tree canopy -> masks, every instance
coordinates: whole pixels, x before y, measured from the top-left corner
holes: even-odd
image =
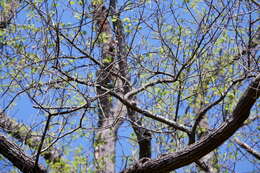
[[[132,173],[206,172],[208,173],[254,171],[260,170],[259,163],[260,156],[259,133],[260,60],[259,56],[260,40],[259,14],[260,4],[254,0],[97,0],[88,1],[80,0],[1,0],[0,5],[0,93],[1,97],[0,116],[0,166],[3,171],[31,173],[45,172]]]

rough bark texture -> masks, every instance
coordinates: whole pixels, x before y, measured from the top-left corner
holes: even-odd
[[[244,122],[249,116],[251,108],[259,97],[260,93],[260,73],[250,85],[241,97],[233,111],[232,117],[221,124],[219,128],[210,133],[197,142],[187,147],[182,150],[175,153],[168,154],[160,158],[152,160],[146,160],[145,162],[141,160],[128,169],[121,172],[126,173],[166,173],[189,164],[199,159],[218,147],[230,137],[242,126]]]
[[[151,138],[152,140],[151,133],[149,131],[144,128],[142,128],[142,123],[140,119],[138,121],[137,113],[132,110],[133,109],[128,108],[128,115],[132,122],[135,122],[131,124],[137,137],[139,148],[139,159],[144,158],[150,158],[151,156]],[[134,100],[135,102],[137,101],[135,100]]]
[[[99,101],[99,113],[98,128],[101,128],[96,134],[95,146],[95,150],[96,168],[98,173],[111,173],[115,172],[115,158],[116,136],[116,132],[118,127],[115,123],[116,117],[121,115],[115,115],[116,112],[120,114],[118,109],[120,109],[120,105],[113,105],[111,96],[99,87],[97,87],[97,94],[100,96]],[[93,17],[96,24],[97,32],[97,36],[100,41],[101,52],[102,60],[101,58],[102,64],[97,74],[97,81],[100,86],[113,89],[115,88],[116,82],[112,75],[112,71],[114,70],[114,59],[116,51],[115,43],[112,37],[112,33],[108,19],[108,11],[106,7],[102,4],[93,5],[94,9],[94,13]]]
[[[0,154],[1,154],[5,157],[15,166],[21,171],[25,173],[33,173],[34,171],[38,173],[47,173],[47,172],[42,166],[38,165],[35,168],[34,165],[34,159],[33,159],[25,154],[17,145],[9,141],[3,136],[0,135]]]
[[[13,1],[9,1],[6,5],[5,3],[5,7],[0,11],[0,29],[3,29],[7,27],[10,23],[14,16],[15,16],[16,10],[17,9],[19,5],[19,1],[17,0],[11,0]]]
[[[38,133],[32,131],[30,128],[25,125],[21,123],[17,123],[16,121],[11,118],[7,116],[2,112],[0,112],[0,128],[5,132],[15,138],[20,142],[24,143],[30,147],[30,148],[35,149],[37,148],[39,144],[41,139],[40,134],[36,134]],[[53,148],[50,148],[49,150],[41,154],[47,160],[51,162],[57,162],[59,161],[61,157],[61,153],[57,149]]]
[[[217,157],[214,152],[214,151],[211,152],[201,158],[200,161],[202,165],[199,165],[200,169],[207,173],[218,173],[219,171],[216,166],[217,164]],[[199,124],[200,129],[203,129],[200,131],[202,132],[198,134],[198,138],[201,139],[208,135],[209,131],[208,118],[205,116],[201,121]]]
[[[122,84],[120,88],[124,89],[123,90],[123,94],[125,94],[132,90],[131,89],[129,82],[131,80],[128,74],[128,67],[127,60],[128,52],[127,47],[125,41],[125,36],[124,32],[123,25],[120,19],[120,15],[121,14],[116,11],[116,0],[110,0],[112,12],[115,16],[113,17],[117,19],[117,20],[113,22],[117,44],[118,51],[117,56],[118,63],[119,73],[125,80],[122,81]],[[137,113],[132,109],[128,107],[127,108],[127,115],[131,121],[133,129],[137,137],[137,141],[139,146],[139,159],[146,157],[150,158],[151,156],[151,138],[152,140],[151,134],[149,131],[142,127],[143,126],[141,120],[137,117],[139,117]],[[131,102],[137,104],[137,102],[136,97],[131,97]]]
[[[97,94],[101,96],[99,100],[99,119],[98,126],[101,130],[97,132],[97,138],[95,146],[95,158],[97,162],[97,168],[98,172],[114,172],[115,163],[114,161],[116,138],[116,133],[118,128],[122,121],[122,119],[127,113],[132,122],[132,126],[137,137],[139,148],[139,158],[147,157],[151,157],[151,133],[145,129],[140,127],[142,124],[140,120],[138,120],[136,113],[132,109],[128,108],[119,101],[112,104],[112,98],[105,91],[98,87],[97,88]],[[103,87],[115,90],[120,93],[124,94],[130,91],[130,87],[128,74],[127,55],[123,26],[120,20],[120,16],[116,16],[118,19],[113,25],[115,32],[115,38],[113,38],[112,30],[109,21],[108,22],[109,13],[115,14],[116,5],[116,1],[110,1],[110,6],[108,10],[103,4],[94,5],[94,19],[97,27],[97,34],[101,39],[102,65],[97,74],[98,78],[98,84]],[[136,100],[132,98],[132,100],[136,102]],[[118,74],[120,78],[117,77]]]

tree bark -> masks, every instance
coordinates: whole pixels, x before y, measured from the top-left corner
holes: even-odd
[[[0,127],[2,130],[16,139],[20,142],[24,143],[30,147],[32,149],[36,149],[40,143],[41,138],[39,133],[33,132],[30,128],[25,125],[21,123],[18,123],[13,119],[7,116],[2,112],[0,112]],[[51,147],[50,149],[45,152],[41,154],[46,160],[55,163],[53,162],[58,162],[61,158],[61,154],[59,150]]]
[[[99,114],[98,127],[99,129],[96,134],[94,153],[96,161],[96,171],[99,173],[111,173],[115,172],[115,157],[116,137],[116,133],[120,123],[117,118],[125,111],[119,112],[123,109],[123,105],[121,103],[117,102],[113,105],[112,98],[106,91],[99,87],[96,87],[97,93],[99,97]],[[94,10],[93,18],[96,23],[97,32],[97,36],[96,40],[99,40],[101,49],[101,60],[102,64],[97,74],[97,82],[100,86],[111,89],[115,89],[116,85],[118,85],[117,79],[112,75],[113,70],[114,72],[115,66],[114,58],[116,55],[116,45],[114,40],[112,36],[112,32],[111,27],[108,20],[109,11],[104,4],[93,4]]]
[[[15,166],[21,171],[25,173],[34,173],[34,171],[38,173],[47,173],[46,169],[45,169],[40,165],[36,165],[36,167],[34,167],[34,159],[28,156],[15,144],[7,140],[4,136],[0,135],[0,153],[6,158]]]
[[[5,8],[0,11],[0,29],[4,29],[5,28],[9,25],[11,21],[14,17],[16,13],[16,9],[18,8],[19,4],[18,0],[13,0],[9,1],[9,2],[5,4]]]
[[[171,153],[157,159],[151,160],[147,160],[142,162],[140,161],[135,164],[131,167],[127,169],[122,171],[122,173],[166,173],[189,164],[199,159],[212,151],[218,147],[230,137],[242,126],[244,122],[249,116],[251,108],[259,97],[260,93],[260,73],[257,76],[249,86],[239,100],[237,104],[232,113],[232,117],[221,124],[219,128],[210,133],[197,142],[187,147],[180,151],[173,153]]]
[[[199,165],[198,163],[199,169],[207,173],[218,173],[219,171],[216,166],[217,164],[217,157],[213,150],[212,152],[209,153],[201,158],[199,161],[202,165]],[[209,126],[208,119],[205,115],[204,118],[200,121],[199,125],[200,129],[202,129],[200,133],[198,133],[198,138],[201,139],[206,136],[207,136],[209,131]]]
[[[120,88],[123,90],[123,94],[125,94],[131,91],[131,87],[129,83],[131,79],[130,78],[128,72],[128,68],[127,59],[129,51],[127,48],[125,40],[125,36],[124,32],[123,25],[120,18],[120,14],[116,9],[116,0],[111,0],[110,3],[113,15],[115,15],[112,17],[116,19],[113,23],[113,27],[115,31],[115,34],[118,51],[117,55],[119,74],[126,80],[122,80]],[[151,156],[151,142],[152,136],[150,132],[146,129],[142,127],[142,122],[139,117],[137,113],[132,109],[128,107],[127,108],[127,115],[131,121],[131,124],[135,134],[137,138],[137,142],[139,146],[139,159],[144,158],[150,158]],[[136,104],[137,102],[136,97],[130,97],[132,103]]]

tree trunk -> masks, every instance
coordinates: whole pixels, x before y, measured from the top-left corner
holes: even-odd
[[[100,97],[99,102],[99,119],[98,126],[101,130],[97,132],[97,139],[95,143],[95,156],[97,169],[99,173],[108,172],[114,172],[115,162],[114,158],[115,156],[116,134],[118,127],[122,122],[122,118],[127,114],[132,122],[132,126],[137,137],[139,148],[139,158],[147,157],[151,158],[151,135],[149,131],[143,128],[140,120],[138,120],[137,115],[131,108],[126,108],[119,100],[112,105],[112,97],[105,91],[98,87],[97,88],[97,93]],[[97,74],[98,78],[98,84],[103,87],[117,90],[118,93],[125,94],[130,91],[130,87],[128,74],[127,57],[127,53],[123,29],[123,27],[119,16],[116,16],[118,20],[112,23],[116,32],[115,39],[112,36],[113,34],[108,20],[109,12],[115,14],[116,4],[115,0],[111,2],[109,10],[102,4],[96,5],[98,4],[93,5],[94,9],[94,14],[93,16],[96,23],[97,33],[98,37],[100,37],[102,57],[102,65]],[[136,102],[135,98],[131,98],[133,102]],[[117,62],[115,61],[115,57],[117,57]]]
[[[97,131],[94,146],[95,151],[94,151],[96,163],[96,169],[98,173],[111,173],[115,172],[115,157],[116,137],[116,133],[119,126],[120,122],[116,121],[118,116],[120,117],[121,111],[123,107],[118,101],[113,106],[112,98],[107,92],[100,88],[103,87],[113,89],[117,86],[117,80],[112,74],[115,68],[114,62],[114,58],[116,53],[115,41],[113,40],[112,33],[108,19],[108,11],[106,7],[102,4],[93,4],[94,9],[94,13],[93,18],[96,23],[97,33],[97,40],[99,40],[101,49],[101,61],[102,65],[97,73],[97,84],[102,87],[98,87],[96,88],[99,99],[99,115],[98,126],[99,130]]]
[[[116,0],[111,0],[110,3],[113,15],[114,15],[113,18],[118,19],[113,22],[113,26],[115,31],[116,40],[118,51],[117,56],[119,73],[123,79],[119,88],[123,90],[123,94],[129,93],[128,92],[132,89],[129,83],[131,79],[130,78],[128,73],[128,69],[127,58],[129,52],[128,51],[125,41],[125,36],[122,21],[121,23],[120,15],[121,14],[116,11]],[[142,123],[137,113],[132,109],[128,107],[127,108],[127,115],[131,121],[131,124],[137,138],[137,142],[139,146],[139,159],[144,158],[150,158],[151,156],[151,141],[152,137],[150,131],[149,131],[143,127]],[[137,104],[137,102],[136,97],[132,97],[130,98],[132,103]]]

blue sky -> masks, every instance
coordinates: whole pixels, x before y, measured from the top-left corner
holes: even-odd
[[[38,118],[44,119],[43,117],[39,116],[38,115],[36,120],[35,115],[39,113],[36,109],[33,108],[33,104],[31,102],[25,94],[23,94],[17,99],[16,100],[16,105],[14,109],[8,111],[8,114],[17,119],[17,120],[25,123],[31,125],[40,120]],[[132,133],[132,129],[127,127],[130,125],[126,121],[121,127],[119,131],[119,133],[120,139],[117,145],[118,146],[117,151],[118,156],[117,159],[117,164],[116,166],[117,172],[123,168],[124,164],[124,163],[121,162],[120,158],[121,156],[130,155],[133,153],[133,150],[137,151],[137,148],[133,148],[133,147],[129,142],[128,138],[127,137]],[[252,171],[256,169],[253,164],[248,161],[244,156],[242,156],[238,164],[237,164],[235,169],[237,173],[244,173]],[[71,17],[71,15],[66,14],[70,12],[64,11],[62,20],[67,21],[75,20]],[[86,140],[82,139],[84,140],[79,139],[74,143],[72,143],[72,146],[76,146],[80,143],[84,146],[85,144],[90,145]],[[9,96],[5,96],[7,97],[1,98],[1,108],[5,107]],[[225,153],[227,149],[226,145],[223,145],[220,150],[220,153]],[[25,18],[25,13],[19,13],[23,15],[18,17],[17,21],[21,21],[23,20],[20,20]],[[181,169],[176,172],[183,172],[182,169]],[[149,33],[144,33],[144,35],[149,35]],[[244,153],[246,152],[242,149],[240,150]],[[158,44],[155,42],[151,44]],[[86,148],[90,148],[91,147],[87,146]],[[154,158],[156,155],[158,154],[154,154]],[[138,38],[136,42],[140,41],[138,40]],[[68,51],[70,50],[64,50],[66,51],[64,52]],[[128,16],[124,16],[122,17],[126,17]],[[154,146],[155,148],[155,144],[153,144]],[[182,17],[186,18],[185,16]],[[90,156],[91,158],[91,153]]]

